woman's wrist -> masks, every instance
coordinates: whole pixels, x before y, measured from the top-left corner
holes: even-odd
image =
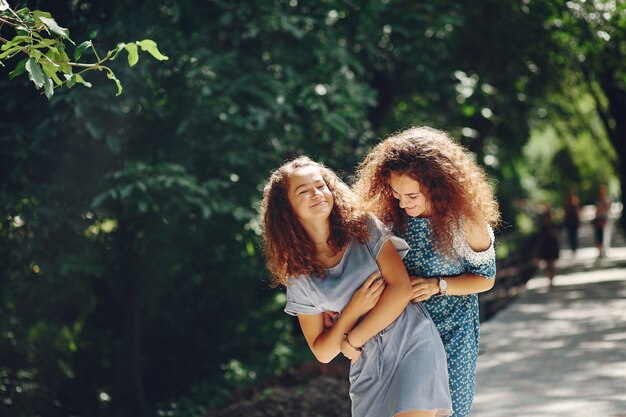
[[[344,333],[343,337],[344,339],[345,344],[348,346],[353,350],[357,352],[361,352],[364,350],[364,346],[359,344],[356,345],[352,343],[351,342],[349,333]]]
[[[432,296],[436,295],[440,292],[439,283],[439,278],[437,277],[432,277],[434,278],[429,278],[429,285],[430,295]]]

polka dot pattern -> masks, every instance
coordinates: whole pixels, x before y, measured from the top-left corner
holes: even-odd
[[[464,417],[469,414],[474,395],[475,383],[475,371],[478,354],[479,336],[479,317],[478,298],[476,294],[462,296],[452,296],[432,297],[422,303],[430,314],[441,336],[446,352],[448,367],[450,389],[454,412],[453,417]],[[407,231],[403,237],[412,249],[403,260],[410,275],[421,277],[444,276],[452,276],[464,273],[473,273],[490,279],[495,276],[496,271],[493,230],[489,228],[492,245],[484,252],[474,252],[459,231],[454,242],[455,257],[446,256],[434,250],[431,226],[429,218],[409,218]]]

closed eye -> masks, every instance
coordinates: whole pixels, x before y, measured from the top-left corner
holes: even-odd
[[[421,193],[418,193],[414,194],[407,195],[405,196],[412,200],[413,200],[419,197]],[[392,194],[394,198],[399,199],[400,199],[400,194],[392,190]]]

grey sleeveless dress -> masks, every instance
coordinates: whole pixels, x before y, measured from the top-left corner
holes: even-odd
[[[351,368],[349,375],[353,417],[391,417],[400,412],[415,410],[437,410],[437,416],[449,416],[452,412],[445,352],[438,332],[426,309],[420,304],[409,303],[404,312],[390,325],[367,342],[361,357]],[[352,238],[339,264],[327,270],[327,275],[323,278],[316,276],[300,276],[292,278],[287,289],[287,301],[285,312],[292,315],[305,314],[319,314],[325,311],[343,311],[353,294],[378,267],[375,260],[386,241],[391,241],[402,257],[408,252],[409,248],[405,241],[395,236],[377,218],[373,217],[368,220],[370,236],[368,244],[361,244]]]

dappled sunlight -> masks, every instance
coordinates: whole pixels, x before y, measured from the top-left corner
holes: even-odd
[[[604,340],[626,340],[626,332],[621,332],[623,333],[618,333],[606,335],[604,336]]]
[[[626,255],[623,249],[612,249],[613,255],[604,265],[607,269],[602,269],[592,258],[596,252],[580,253],[575,261],[575,271],[557,276],[552,290],[547,289],[548,281],[542,277],[532,279],[528,284],[528,292],[493,320],[483,324],[481,331],[481,353],[478,366],[476,395],[472,417],[499,417],[512,415],[516,417],[561,416],[576,417],[604,415],[615,416],[615,410],[626,410],[626,395],[623,389],[626,384],[626,350],[623,345],[626,338],[626,269],[618,256]]]

